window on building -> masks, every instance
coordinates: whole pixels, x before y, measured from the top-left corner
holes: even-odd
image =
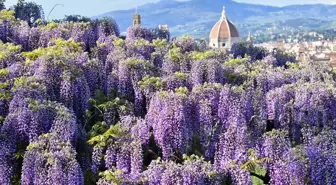
[[[214,46],[215,46],[214,42],[213,45]]]
[[[225,47],[226,44],[224,43],[222,43],[222,47]]]

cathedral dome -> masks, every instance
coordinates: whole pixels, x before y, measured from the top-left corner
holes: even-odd
[[[224,50],[230,50],[233,44],[241,42],[241,37],[240,39],[239,34],[236,28],[227,18],[226,14],[225,7],[223,7],[222,15],[219,21],[215,24],[210,33],[209,38],[209,47]]]
[[[218,40],[226,39],[234,37],[239,37],[239,34],[235,26],[227,19],[226,14],[225,8],[223,7],[222,17],[221,18],[214,26],[211,31],[210,36],[210,40],[215,39],[220,39]]]

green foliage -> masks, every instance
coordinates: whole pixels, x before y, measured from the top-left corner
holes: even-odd
[[[123,137],[127,137],[126,129],[120,126],[120,124],[115,124],[117,125],[111,125],[109,129],[104,133],[91,138],[88,142],[91,145],[97,145],[102,147],[106,147],[109,143],[113,142],[114,139],[117,139]]]
[[[251,176],[251,178],[253,185],[264,185],[264,181],[255,176]],[[263,176],[267,175],[266,174],[266,170],[263,168],[257,167],[256,169],[251,172],[253,172],[258,175]]]
[[[196,155],[191,155],[189,156],[185,154],[183,156],[183,160],[186,161],[200,160],[204,160],[204,158],[202,157],[200,157]]]
[[[228,79],[230,83],[237,85],[243,85],[250,76],[252,74],[249,72],[244,72],[246,71],[241,72],[237,72],[228,71],[224,72],[224,74],[226,78],[227,79]]]
[[[81,43],[75,42],[76,41],[72,38],[68,39],[70,40],[65,40],[60,38],[55,40],[52,40],[53,43],[54,41],[54,45],[46,48],[39,48],[33,51],[29,52],[24,52],[23,54],[28,60],[33,61],[42,56],[60,57],[63,56],[72,55],[76,53],[82,52],[82,47]]]
[[[76,76],[82,73],[82,70],[77,67],[73,62],[68,62],[66,61],[75,60],[72,58],[77,57],[82,53],[82,47],[81,43],[75,42],[72,38],[68,40],[59,39],[53,40],[52,41],[54,45],[50,46],[46,48],[39,48],[30,52],[24,52],[22,53],[25,58],[26,58],[25,65],[27,66],[31,66],[39,57],[43,57],[46,58],[47,63],[46,64],[51,66],[49,67],[56,67],[56,66],[64,71],[68,71],[71,79],[75,76]]]
[[[4,116],[0,116],[0,129],[5,119],[5,117]],[[1,94],[1,93],[0,92],[0,94]]]
[[[21,150],[18,151],[14,154],[14,158],[17,160],[21,158],[23,159],[25,152],[26,151],[21,151],[23,150],[19,151]]]
[[[95,97],[89,100],[89,109],[85,113],[85,129],[87,130],[89,137],[89,143],[93,145],[99,144],[100,146],[104,146],[108,143],[108,139],[112,136],[113,137],[117,137],[118,133],[124,132],[124,128],[121,128],[119,124],[113,125],[110,128],[104,120],[104,116],[105,112],[110,111],[114,111],[115,113],[119,112],[125,112],[129,110],[129,105],[128,101],[122,98],[116,94],[117,96],[109,97],[104,94],[100,90],[96,90]],[[118,118],[116,113],[115,121],[117,122],[119,118]]]
[[[272,159],[268,158],[260,158],[257,154],[253,149],[250,149],[248,150],[249,160],[239,167],[242,169],[253,173],[262,177],[265,177],[266,173],[265,165],[270,163]],[[263,185],[264,183],[264,181],[258,177],[254,175],[252,175],[251,178],[254,185]]]
[[[218,83],[205,83],[202,85],[198,85],[193,87],[193,92],[198,93],[204,93],[204,91],[206,91],[208,89],[215,89],[220,90],[221,87],[222,89],[222,85]]]
[[[98,41],[95,43],[97,43],[97,47],[100,48],[100,49],[105,47],[106,45],[106,43],[102,43]]]
[[[9,73],[9,69],[7,68],[3,68],[5,69],[0,69],[0,79],[2,79],[6,77]],[[1,87],[0,86],[0,88],[1,88]]]
[[[124,178],[122,177],[124,173],[122,170],[116,169],[112,169],[114,170],[109,170],[99,173],[99,175],[105,179],[112,185],[119,185],[123,183],[124,182]]]
[[[83,171],[84,179],[84,184],[87,185],[96,185],[97,180],[98,182],[99,176],[94,173],[93,173],[91,169],[88,169]]]
[[[259,159],[257,155],[253,149],[250,149],[248,150],[249,160],[245,163],[239,168],[246,170],[247,171],[254,171],[258,169],[256,168],[260,168],[261,165],[266,164],[271,162],[271,159],[269,158],[263,158]]]
[[[175,90],[177,94],[184,95],[185,96],[189,94],[189,91],[187,87],[180,87]]]
[[[25,99],[28,100],[29,104],[28,107],[34,111],[35,113],[38,109],[39,111],[39,109],[42,105],[40,101],[38,100],[32,99],[28,98],[30,99]]]
[[[98,105],[102,104],[107,101],[108,101],[108,97],[105,96],[100,90],[96,90],[95,97],[90,99],[89,98],[89,103],[90,107],[85,113],[85,124],[86,130],[92,133],[93,135],[91,136],[96,136],[95,133],[94,135],[95,131],[91,131],[94,125],[97,124],[101,125],[100,124],[103,120],[103,111],[99,109]]]
[[[14,16],[15,12],[13,10],[9,10],[3,9],[5,10],[1,10],[0,13],[0,23],[5,20],[15,21],[16,20]]]
[[[193,135],[192,143],[189,145],[188,150],[188,154],[192,155],[203,156],[204,156],[205,149],[204,148],[200,141],[200,139],[198,135]]]
[[[134,45],[136,48],[145,47],[149,47],[150,46],[150,42],[142,38],[138,39],[137,39],[134,44]]]
[[[11,90],[11,91],[15,91],[16,90],[20,87],[26,87],[34,89],[41,88],[45,88],[39,83],[34,81],[34,77],[30,77],[22,76],[18,78],[15,78],[14,84]]]
[[[210,88],[211,89],[212,88],[219,89],[223,86],[221,84],[217,83],[204,83],[203,86],[203,88]]]
[[[188,74],[187,74],[180,72],[175,72],[174,74],[178,79],[182,80],[186,80],[188,78]]]
[[[286,65],[287,66],[288,66],[289,68],[298,69],[300,68],[299,64],[291,62],[287,62]]]
[[[27,147],[27,151],[31,151],[32,150],[40,147],[41,146],[37,143],[30,143]],[[50,137],[52,135],[49,133],[45,134],[44,134],[40,136],[39,135],[39,139],[46,138]]]
[[[21,178],[20,174],[15,174],[11,179],[11,181],[12,185],[21,185]]]
[[[11,99],[11,95],[9,90],[6,88],[9,86],[8,82],[0,82],[0,101],[3,100],[9,100]]]
[[[176,47],[169,49],[168,56],[168,58],[176,62],[181,61],[181,60],[183,57],[182,52],[181,54],[181,49],[177,47]]]
[[[168,92],[166,91],[161,90],[159,93],[161,98],[167,98],[168,96]]]
[[[8,82],[3,82],[5,83],[0,83],[0,89],[4,89],[8,87]]]
[[[143,66],[146,68],[144,69],[151,69],[155,66],[150,62],[148,61],[135,58],[129,58],[125,61],[123,61],[127,64],[128,68],[135,69],[137,69]]]
[[[283,136],[288,137],[289,134],[288,131],[284,130],[280,130],[274,129],[273,130],[266,133],[266,134],[272,138],[276,138],[280,136]]]
[[[70,113],[69,112],[66,108],[58,106],[55,107],[55,108],[57,111],[57,115],[58,115],[66,117],[70,117],[73,115]]]
[[[120,38],[117,39],[112,43],[116,46],[123,47],[124,45],[124,40]]]
[[[58,28],[59,24],[55,22],[51,22],[46,25],[42,27],[41,26],[41,30],[50,30],[48,31]]]
[[[157,90],[162,88],[163,85],[162,80],[160,77],[157,77],[149,76],[148,75],[146,76],[140,81],[138,83],[142,89],[147,89],[152,88]]]
[[[228,59],[230,60],[224,63],[225,68],[226,67],[234,67],[240,65],[247,64],[248,62],[248,58],[235,58],[237,59],[230,58],[232,59]]]
[[[157,38],[159,39],[154,39],[152,42],[152,44],[156,50],[160,50],[164,49],[168,47],[168,41],[165,39],[161,39]]]
[[[22,47],[19,45],[14,45],[13,43],[9,43],[3,44],[0,39],[0,61],[3,60],[12,55],[17,54],[21,51]]]
[[[112,97],[108,97],[103,94],[102,91],[96,89],[95,98],[93,98],[89,99],[89,102],[92,108],[96,109],[98,111],[102,114],[109,108],[113,108],[117,109],[126,110],[127,108],[126,104],[129,103],[124,99],[120,98],[117,96],[116,98]],[[86,112],[88,116],[91,116],[93,112],[92,112],[89,110],[86,111]],[[113,100],[110,100],[111,99]]]
[[[102,121],[104,122],[97,121],[99,122],[96,122],[95,126],[94,124],[93,126],[89,132],[88,131],[89,138],[91,138],[95,137],[104,133],[108,130],[108,126],[107,126],[106,122]]]
[[[155,50],[151,55],[151,56],[154,60],[154,62],[157,57],[160,60],[166,55],[169,49],[169,42],[165,39],[161,39],[157,38],[159,39],[154,39],[151,43]]]
[[[35,25],[39,26],[43,26],[44,24],[43,20],[42,19],[38,19],[35,21]]]
[[[99,89],[98,89],[95,91],[95,95],[93,99],[92,97],[89,101],[90,103],[94,105],[98,105],[104,103],[106,100],[107,102],[109,98]]]
[[[215,56],[216,53],[213,51],[206,51],[202,52],[198,51],[195,51],[190,54],[190,58],[193,60],[203,60],[208,59],[214,56]]]

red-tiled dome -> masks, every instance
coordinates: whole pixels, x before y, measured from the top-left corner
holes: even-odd
[[[227,19],[225,9],[224,7],[221,19],[215,24],[211,31],[210,35],[210,39],[225,39],[233,37],[239,37],[239,34],[235,26]]]

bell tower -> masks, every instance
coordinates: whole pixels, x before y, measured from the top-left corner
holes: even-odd
[[[251,36],[251,32],[249,30],[247,41],[247,43],[252,44],[253,44],[253,41]]]
[[[141,24],[141,17],[139,13],[138,12],[138,8],[136,8],[136,11],[134,15],[133,16],[133,26],[140,26]]]

